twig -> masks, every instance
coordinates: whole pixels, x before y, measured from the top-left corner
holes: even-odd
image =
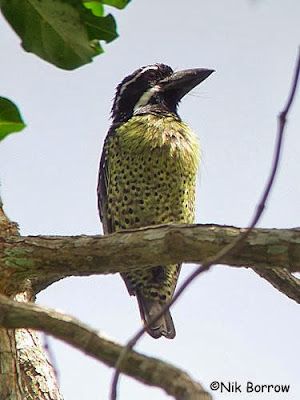
[[[254,216],[248,228],[233,242],[222,249],[217,255],[206,260],[188,277],[180,287],[172,299],[153,320],[150,320],[147,325],[150,325],[161,317],[177,300],[193,280],[202,273],[209,270],[213,265],[218,263],[223,257],[238,250],[243,242],[258,222],[264,210],[266,203],[268,197],[274,181],[278,167],[282,146],[283,136],[286,123],[287,115],[293,102],[295,96],[299,78],[300,66],[300,48],[298,51],[298,58],[292,83],[292,87],[285,107],[278,117],[278,126],[277,139],[274,159],[272,164],[271,173],[268,179],[260,201],[258,205]],[[117,400],[117,386],[120,374],[120,366],[128,351],[131,350],[146,331],[146,327],[141,328],[127,344],[117,360],[115,367],[115,371],[112,382],[110,400]]]

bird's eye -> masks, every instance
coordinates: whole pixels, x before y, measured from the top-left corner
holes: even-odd
[[[149,71],[147,74],[147,80],[150,81],[156,80],[157,76],[156,78],[156,73],[153,71]]]

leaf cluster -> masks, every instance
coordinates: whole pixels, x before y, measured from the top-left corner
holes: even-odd
[[[109,43],[118,37],[116,22],[112,14],[105,14],[105,5],[119,9],[124,9],[130,0],[4,0],[0,0],[0,8],[3,15],[20,38],[22,42],[22,47],[28,52],[33,53],[48,62],[62,69],[72,70],[88,63],[96,56],[104,52],[101,41]],[[18,132],[25,127],[17,107],[7,99],[1,97],[0,104],[0,141],[11,132]]]

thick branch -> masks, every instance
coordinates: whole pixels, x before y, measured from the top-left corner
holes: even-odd
[[[82,276],[94,274],[106,274],[127,271],[145,265],[150,267],[159,264],[179,263],[183,262],[200,263],[203,259],[214,255],[227,244],[233,242],[242,229],[229,226],[207,225],[165,225],[163,226],[143,228],[135,231],[125,231],[106,236],[78,236],[74,237],[40,236],[17,237],[13,236],[9,239],[5,238],[0,249],[0,280],[13,279],[14,283],[20,280],[36,278],[54,281],[72,275]],[[238,254],[224,258],[223,263],[239,267],[254,267],[260,270],[277,267],[284,268],[292,272],[300,272],[300,228],[292,229],[254,229]]]
[[[83,324],[79,323],[76,319],[56,311],[40,307],[33,304],[20,303],[15,301],[10,300],[0,294],[0,327],[9,328],[30,328],[46,332],[66,342],[83,351],[87,354],[113,368],[122,350],[122,346],[100,336],[98,332],[94,331]],[[158,359],[144,356],[134,351],[130,351],[123,362],[121,371],[126,374],[133,377],[146,384],[159,387],[163,389],[170,395],[179,400],[210,400],[211,396],[206,392],[199,383],[192,380],[188,374],[173,366]]]

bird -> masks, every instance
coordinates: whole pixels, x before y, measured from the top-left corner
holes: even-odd
[[[117,87],[111,111],[112,122],[104,142],[100,163],[98,184],[97,188],[99,212],[104,235],[123,230],[170,223],[193,223],[195,216],[195,189],[199,158],[199,146],[197,136],[186,123],[182,121],[177,112],[178,104],[183,97],[212,74],[215,70],[203,68],[197,68],[175,71],[168,65],[158,63],[141,67],[125,77]],[[173,297],[181,267],[179,263],[132,270],[121,274],[130,295],[136,296],[142,320],[148,334],[156,339],[162,336],[172,340],[176,334],[174,324],[169,310],[159,317],[162,309]]]

